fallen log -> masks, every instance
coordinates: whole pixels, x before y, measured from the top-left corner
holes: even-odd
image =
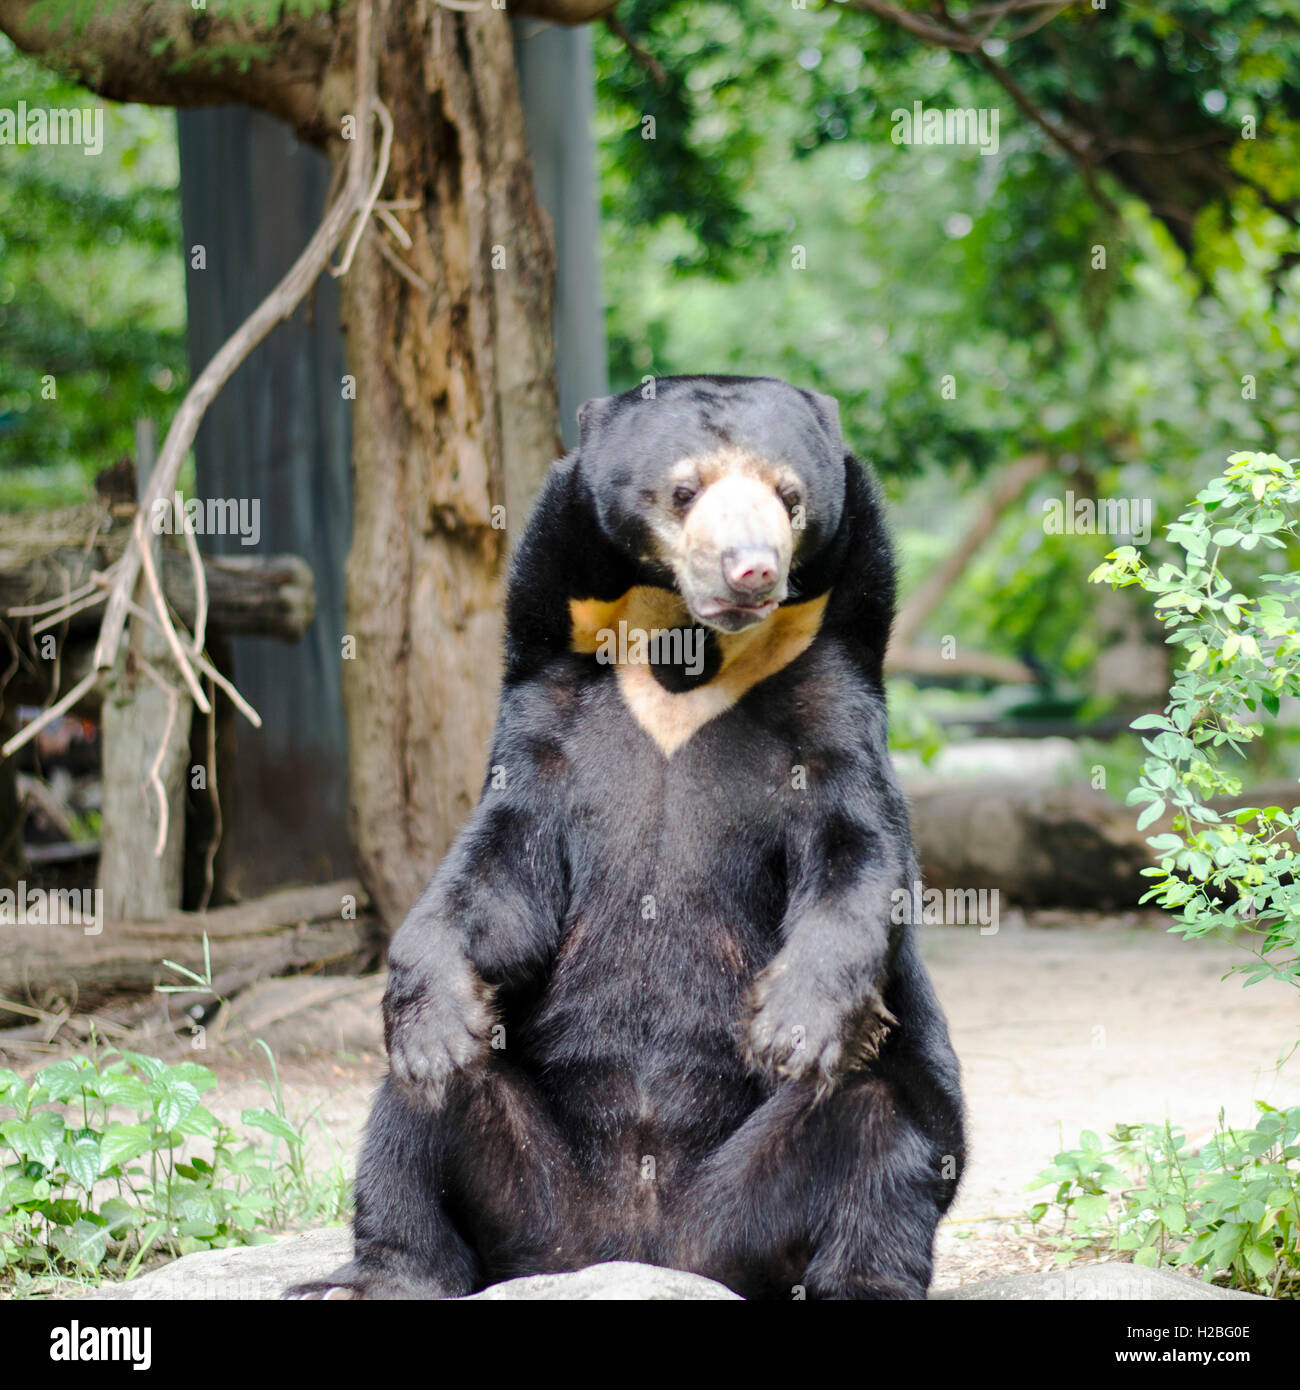
[[[77,922],[52,925],[18,920],[9,900],[0,916],[0,1028],[30,1018],[5,1007],[6,1001],[56,1012],[63,1002],[83,1013],[113,999],[150,992],[159,984],[183,984],[186,978],[163,964],[164,957],[201,974],[204,968],[203,935],[208,937],[213,975],[220,994],[228,994],[255,980],[331,965],[362,965],[373,953],[368,899],[358,880],[348,879],[312,887],[288,888],[251,901],[200,913],[170,913],[156,921],[104,920],[96,934]]]
[[[95,571],[102,571],[121,555],[130,537],[134,508],[90,505],[58,511],[0,515],[0,612],[51,603],[84,586]],[[314,580],[309,566],[297,556],[249,556],[203,556],[209,603],[208,630],[214,634],[270,636],[290,643],[300,640],[315,614]],[[161,549],[160,580],[168,602],[191,630],[196,614],[194,575],[180,540],[169,535]],[[102,602],[73,614],[67,623],[70,637],[92,637],[98,630],[104,613]]]
[[[927,889],[997,891],[1001,904],[1108,909],[1133,906],[1150,885],[1139,871],[1153,861],[1144,839],[1134,828],[1136,812],[1085,784],[1030,786],[1006,778],[979,778],[964,782],[937,780],[904,784],[912,806],[913,831]]]
[[[1172,829],[1172,812],[1142,831],[1135,829],[1139,811],[1084,783],[1041,786],[992,777],[959,782],[948,779],[915,779],[904,782],[912,810],[913,831],[925,885],[942,891],[997,890],[1002,904],[1112,911],[1136,906],[1152,884],[1140,871],[1156,862],[1146,839]],[[1294,782],[1257,785],[1236,796],[1211,798],[1209,804],[1225,816],[1242,807],[1278,804],[1289,810],[1300,803],[1300,785]]]

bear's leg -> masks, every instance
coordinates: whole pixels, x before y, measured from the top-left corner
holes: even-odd
[[[847,1078],[830,1096],[819,1099],[815,1082],[791,1081],[781,1086],[702,1166],[686,1202],[680,1233],[684,1267],[717,1279],[748,1298],[922,1299],[930,1283],[934,1233],[947,1201],[941,1145],[931,1140],[897,1103],[890,1083],[877,1077]]]
[[[554,1237],[572,1209],[574,1181],[566,1145],[526,1080],[495,1058],[472,1076],[461,1074],[449,1085],[443,1105],[435,1112],[386,1080],[371,1114],[357,1178],[354,1259],[328,1279],[293,1289],[285,1296],[303,1298],[428,1299],[460,1297],[503,1278],[565,1267],[566,1252]]]

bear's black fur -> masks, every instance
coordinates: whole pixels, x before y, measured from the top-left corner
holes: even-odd
[[[510,1277],[624,1258],[699,1271],[750,1297],[922,1298],[930,1280],[934,1231],[955,1190],[964,1151],[957,1064],[907,916],[918,875],[905,803],[888,761],[882,663],[894,606],[894,566],[874,482],[842,445],[835,402],[770,378],[662,378],[651,401],[634,392],[584,406],[579,449],[552,467],[513,563],[507,610],[507,664],[488,776],[479,806],[392,943],[385,1018],[391,1070],[370,1119],[358,1180],[355,1261],[306,1296],[433,1297],[462,1295]],[[786,585],[757,607],[727,581],[699,603],[746,627],[737,635],[700,623],[679,597],[678,577],[705,552],[680,538],[707,478],[746,478],[705,534],[738,584],[763,584],[768,571],[735,561],[735,529],[761,517],[756,553],[776,556],[769,483],[796,519]],[[592,653],[592,627],[658,612],[677,615],[700,660],[663,652],[639,672]]]

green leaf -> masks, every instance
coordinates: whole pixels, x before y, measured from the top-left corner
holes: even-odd
[[[89,1192],[100,1173],[100,1142],[87,1136],[59,1145],[59,1161],[72,1179]]]
[[[159,1126],[166,1131],[175,1130],[199,1103],[199,1093],[192,1083],[164,1077],[155,1086],[155,1105]]]
[[[51,1243],[65,1259],[92,1269],[98,1267],[104,1260],[107,1248],[108,1228],[87,1219],[77,1221],[69,1230],[57,1229],[51,1232]]]
[[[91,1094],[98,1077],[88,1059],[82,1057],[61,1060],[42,1069],[36,1073],[34,1081],[43,1088],[51,1101],[59,1102],[81,1094],[83,1088],[91,1088]]]
[[[1187,1227],[1187,1212],[1183,1205],[1175,1203],[1165,1206],[1159,1213],[1161,1222],[1168,1231],[1175,1232],[1183,1232]]]
[[[139,1111],[146,1111],[152,1108],[152,1099],[148,1083],[139,1077],[123,1073],[101,1076],[98,1086],[98,1094],[105,1103],[121,1105]]]
[[[19,1110],[24,1109],[27,1103],[28,1087],[18,1074],[10,1070],[0,1068],[0,1104],[10,1105]]]
[[[105,1131],[100,1147],[100,1157],[101,1173],[126,1163],[148,1151],[151,1145],[152,1132],[149,1126],[111,1123]]]
[[[156,1081],[167,1072],[167,1065],[160,1059],[124,1049],[120,1054],[123,1060],[129,1064],[136,1070],[144,1074],[150,1082]]]
[[[108,1229],[116,1239],[121,1239],[128,1231],[137,1227],[147,1219],[145,1212],[121,1198],[111,1195],[99,1204],[99,1214]]]
[[[8,1145],[25,1158],[35,1160],[48,1168],[53,1166],[56,1161],[58,1146],[64,1136],[65,1124],[61,1115],[51,1111],[37,1111],[26,1121],[10,1121],[0,1126],[0,1134]]]
[[[300,1135],[291,1123],[275,1112],[260,1107],[243,1110],[240,1117],[244,1124],[261,1129],[268,1133],[294,1144],[300,1144],[302,1140]]]
[[[1077,1196],[1073,1204],[1073,1214],[1080,1223],[1086,1226],[1094,1226],[1105,1222],[1109,1209],[1109,1198],[1104,1195],[1088,1195]]]
[[[211,1070],[199,1064],[191,1062],[183,1062],[169,1068],[167,1075],[170,1080],[187,1082],[200,1092],[210,1089],[217,1084],[217,1077]]]

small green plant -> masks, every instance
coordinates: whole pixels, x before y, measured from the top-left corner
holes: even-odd
[[[1214,1137],[1194,1153],[1182,1132],[1170,1125],[1118,1125],[1106,1145],[1090,1130],[1081,1135],[1079,1148],[1061,1151],[1030,1186],[1054,1186],[1053,1200],[1036,1204],[1029,1214],[1036,1224],[1059,1212],[1060,1228],[1049,1237],[1057,1247],[1057,1262],[1063,1265],[1081,1256],[1128,1256],[1139,1266],[1192,1266],[1207,1280],[1276,1297],[1300,1298],[1300,1106],[1282,1112],[1257,1101],[1261,1116],[1254,1129],[1232,1130],[1221,1122]]]
[[[1144,898],[1178,914],[1177,930],[1187,938],[1218,934],[1247,946],[1255,959],[1234,968],[1248,972],[1247,985],[1272,977],[1300,986],[1300,859],[1294,839],[1300,816],[1294,806],[1243,808],[1227,819],[1206,803],[1215,793],[1239,794],[1242,783],[1222,766],[1227,750],[1239,754],[1264,732],[1262,716],[1276,716],[1283,696],[1300,694],[1300,573],[1285,564],[1286,548],[1300,543],[1300,460],[1283,460],[1278,455],[1244,452],[1231,455],[1226,471],[1210,483],[1166,533],[1183,557],[1152,569],[1132,546],[1116,549],[1091,577],[1121,587],[1138,585],[1156,597],[1155,606],[1168,630],[1167,642],[1184,650],[1164,713],[1143,715],[1131,727],[1142,732],[1147,757],[1127,803],[1143,807],[1136,825],[1144,830],[1171,809],[1173,827],[1148,839],[1159,865],[1144,871],[1156,881]],[[1241,593],[1224,569],[1229,559],[1245,554],[1257,568],[1259,595]],[[1270,552],[1283,552],[1279,563],[1269,564]]]
[[[343,1194],[341,1183],[325,1184],[318,1193],[305,1179],[302,1133],[285,1117],[282,1107],[244,1109],[241,1124],[271,1137],[271,1152],[217,1120],[199,1098],[217,1082],[211,1070],[190,1061],[174,1065],[129,1050],[96,1057],[77,1055],[46,1066],[28,1083],[12,1071],[0,1070],[0,1276],[109,1273],[130,1278],[150,1252],[178,1255],[197,1250],[261,1242],[305,1210],[338,1216]],[[276,1163],[275,1147],[287,1145],[289,1163]]]

